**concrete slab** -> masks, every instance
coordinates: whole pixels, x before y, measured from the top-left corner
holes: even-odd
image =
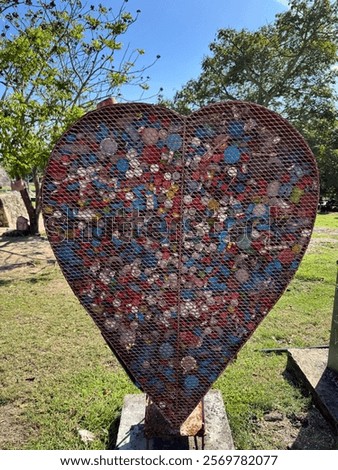
[[[235,449],[231,431],[226,412],[222,396],[220,390],[210,390],[205,397],[204,405],[205,425],[204,448],[206,450],[231,450]]]
[[[338,373],[327,367],[328,357],[328,349],[288,349],[288,358],[287,369],[292,372],[311,393],[315,403],[323,415],[331,425],[336,435],[338,435]]]
[[[230,428],[225,410],[221,393],[217,390],[210,390],[204,398],[204,416],[205,414],[204,426],[205,430],[203,436],[179,436],[157,437],[147,438],[144,431],[144,422],[146,406],[146,398],[145,394],[126,395],[124,401],[119,429],[117,439],[116,450],[161,450],[166,449],[179,450],[184,449],[195,450],[199,449],[208,450],[229,450],[234,449],[234,445]]]
[[[336,284],[332,318],[330,342],[328,360],[328,366],[338,375],[338,260],[336,264],[337,266],[337,279]]]
[[[121,416],[117,439],[116,449],[125,450],[142,450],[147,449],[147,440],[144,434],[144,423],[146,402],[146,398],[145,394],[129,394],[125,396]]]

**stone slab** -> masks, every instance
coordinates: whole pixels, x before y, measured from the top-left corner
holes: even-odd
[[[28,214],[22,199],[20,193],[16,191],[1,193],[0,198],[0,227],[8,227],[14,229],[16,228],[16,222],[18,217],[22,216],[28,219]]]
[[[338,435],[338,373],[327,367],[328,357],[328,349],[318,349],[313,348],[309,349],[288,349],[288,360],[287,369],[293,373],[296,377],[310,392],[316,405],[323,415],[331,425],[336,435]]]
[[[204,440],[204,450],[230,450],[235,449],[231,431],[226,412],[221,392],[217,390],[210,390],[205,397],[204,406],[205,433]]]
[[[332,322],[331,329],[330,342],[328,360],[328,366],[334,371],[338,374],[338,260],[337,263],[337,279],[335,289],[335,294],[333,307]]]
[[[234,445],[230,428],[224,406],[224,404],[221,394],[218,390],[210,390],[204,398],[204,434],[201,436],[178,436],[158,437],[147,438],[144,431],[145,412],[147,403],[145,394],[126,395],[124,401],[116,444],[115,450],[161,450],[165,449],[178,450],[184,449],[189,450],[229,450],[234,449]]]
[[[3,187],[10,187],[11,183],[11,181],[7,173],[4,168],[0,166],[0,188]]]

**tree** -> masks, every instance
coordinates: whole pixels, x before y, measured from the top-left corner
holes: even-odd
[[[62,0],[46,2],[42,0],[0,0],[0,17],[3,23],[3,28],[0,34],[0,162],[7,170],[10,176],[16,180],[31,177],[34,183],[36,204],[34,206],[27,187],[20,191],[29,215],[31,234],[38,233],[38,221],[41,208],[40,199],[41,173],[45,166],[52,147],[67,126],[102,99],[110,95],[121,95],[121,88],[129,83],[146,89],[149,77],[143,75],[147,67],[137,68],[137,61],[145,52],[141,49],[131,50],[123,45],[120,39],[137,19],[139,10],[134,17],[126,9],[126,0],[115,15],[112,9],[101,5],[84,5],[81,0]]]
[[[198,79],[189,81],[175,96],[175,105],[190,108],[201,107],[210,102],[229,99],[240,99],[249,100],[265,106],[269,106],[284,112],[304,104],[306,109],[332,97],[332,87],[338,71],[332,68],[337,61],[337,2],[333,6],[329,0],[314,0],[308,1],[292,0],[288,11],[276,16],[275,23],[261,28],[253,32],[246,30],[222,29],[218,31],[216,40],[209,45],[212,55],[205,57],[202,63],[202,72]]]
[[[336,117],[333,113],[324,117],[319,114],[319,116],[313,115],[306,125],[302,125],[302,132],[316,156],[320,172],[321,194],[329,198],[335,198],[338,202],[338,122]]]
[[[332,177],[332,169],[338,167],[329,163],[337,154],[337,139],[333,137],[337,131],[337,117],[335,85],[337,77],[337,49],[338,45],[337,20],[338,3],[325,0],[292,0],[289,4],[289,10],[277,15],[274,23],[263,27],[253,32],[246,30],[222,29],[218,31],[215,41],[210,44],[211,54],[202,60],[202,72],[198,78],[190,80],[174,98],[173,107],[181,113],[188,113],[192,110],[212,102],[231,99],[241,99],[257,103],[275,110],[291,121],[304,135],[308,136],[313,149],[316,153],[321,171],[324,176],[322,189],[327,191],[329,185],[332,191],[335,180],[335,190],[338,196],[338,170]]]

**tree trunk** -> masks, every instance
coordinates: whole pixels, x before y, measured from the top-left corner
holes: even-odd
[[[40,211],[38,201],[36,201],[36,207],[33,206],[31,199],[28,192],[27,188],[26,188],[19,192],[20,193],[28,213],[30,226],[29,229],[29,233],[32,235],[38,235],[39,233],[39,219]]]

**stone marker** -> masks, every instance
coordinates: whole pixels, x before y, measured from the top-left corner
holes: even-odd
[[[10,192],[6,193],[0,193],[0,227],[7,227],[15,229],[16,228],[17,218],[21,216],[28,218],[27,211],[20,195],[18,192]]]
[[[11,181],[6,171],[3,167],[0,166],[0,187],[10,187],[11,183]]]
[[[331,332],[329,352],[328,359],[328,367],[333,370],[338,377],[338,269],[337,271],[337,279],[335,289],[335,294],[333,310],[332,321]],[[338,260],[337,262],[337,269],[338,267]]]

